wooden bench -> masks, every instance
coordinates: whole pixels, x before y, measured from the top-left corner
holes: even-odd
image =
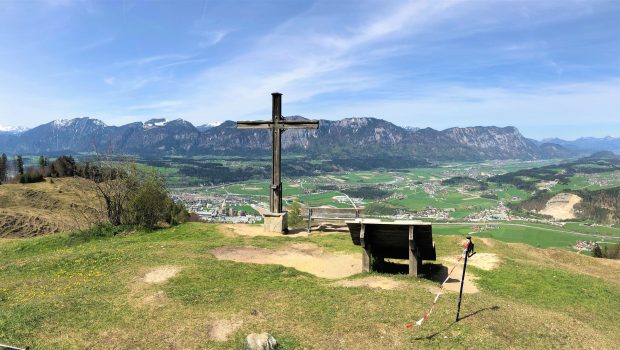
[[[409,276],[419,276],[423,260],[436,260],[435,244],[432,239],[432,224],[420,221],[401,220],[386,222],[375,219],[359,219],[346,222],[349,229],[352,240],[355,245],[360,245],[363,249],[363,272],[370,272],[375,263],[382,263],[385,258],[404,259],[409,259]]]
[[[359,219],[364,217],[364,209],[348,208],[312,207],[301,207],[301,215],[307,222],[307,230],[310,234],[312,220],[332,221],[343,222],[343,223],[349,220]]]

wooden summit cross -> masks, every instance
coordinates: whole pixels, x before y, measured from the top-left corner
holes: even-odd
[[[271,129],[272,137],[272,178],[270,190],[270,213],[265,216],[265,222],[264,227],[265,231],[286,232],[288,229],[286,218],[286,213],[283,212],[282,205],[281,161],[281,135],[287,129],[318,129],[319,125],[319,121],[315,120],[286,120],[282,118],[281,108],[282,100],[282,94],[275,91],[272,95],[272,120],[262,121],[241,121],[237,122],[237,128],[242,129]]]

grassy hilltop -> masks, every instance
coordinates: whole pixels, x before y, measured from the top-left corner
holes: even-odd
[[[270,250],[289,249],[294,245],[316,246],[325,252],[360,256],[359,247],[353,246],[347,234],[318,234],[307,237],[251,237],[234,234],[222,226],[191,223],[154,232],[134,232],[115,236],[63,233],[27,239],[0,239],[0,342],[40,349],[59,348],[171,348],[222,349],[241,348],[243,338],[248,332],[271,332],[285,349],[307,348],[330,349],[495,348],[586,348],[613,349],[620,341],[620,262],[597,259],[558,249],[539,249],[521,244],[511,244],[489,239],[475,240],[478,253],[497,254],[500,265],[491,271],[470,266],[480,292],[465,295],[459,323],[454,323],[457,294],[452,292],[443,295],[429,321],[421,327],[406,329],[405,325],[419,319],[431,303],[436,282],[399,275],[382,275],[402,284],[400,289],[386,290],[363,287],[345,288],[331,279],[322,278],[284,266],[251,264],[215,259],[212,250],[248,246]],[[436,235],[438,256],[457,256],[461,250],[462,236]],[[347,279],[355,281],[365,276],[360,273]],[[228,337],[217,338],[227,330]]]

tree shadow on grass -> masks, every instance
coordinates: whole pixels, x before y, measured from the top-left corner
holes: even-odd
[[[458,322],[454,321],[449,324],[449,325],[442,329],[438,331],[427,336],[419,337],[415,338],[415,340],[430,340],[449,329],[455,324]],[[489,311],[495,311],[500,309],[500,307],[498,306],[493,306],[489,307],[486,307],[466,315],[459,318],[459,322],[470,317],[472,317],[482,312]]]

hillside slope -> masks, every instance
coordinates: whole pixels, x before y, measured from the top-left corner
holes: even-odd
[[[93,187],[89,185],[89,181],[81,178],[59,178],[50,183],[49,179],[44,182],[28,184],[0,184],[0,237],[30,237],[50,233],[60,232],[89,227],[99,214],[99,207]]]
[[[253,332],[271,332],[284,349],[302,349],[521,348],[584,348],[613,349],[620,341],[620,262],[592,258],[556,249],[541,250],[520,244],[508,244],[490,239],[475,239],[477,251],[468,270],[474,275],[479,292],[464,295],[460,322],[453,323],[458,294],[450,291],[442,296],[429,320],[421,327],[404,327],[419,319],[431,304],[437,283],[426,279],[415,279],[402,275],[372,274],[374,280],[388,281],[397,289],[368,288],[360,274],[339,280],[322,278],[281,265],[244,263],[215,259],[215,251],[247,250],[269,254],[294,250],[310,258],[328,253],[362,258],[358,247],[353,246],[346,233],[274,237],[242,236],[222,227],[193,223],[150,233],[137,233],[96,239],[83,235],[58,234],[23,240],[0,240],[0,338],[3,342],[35,348],[113,348],[226,349],[241,348],[244,336]],[[435,236],[438,255],[452,261],[461,251],[463,237]],[[490,271],[476,266],[477,256],[497,256],[499,265]]]

